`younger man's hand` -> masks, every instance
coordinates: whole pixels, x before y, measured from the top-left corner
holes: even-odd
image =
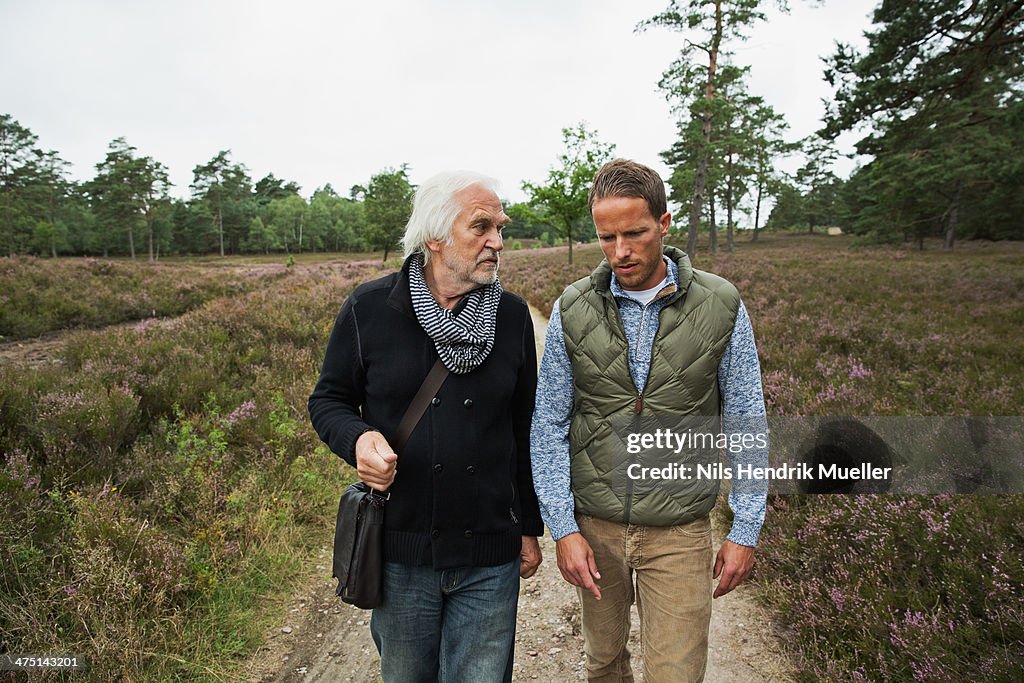
[[[573,585],[590,591],[598,601],[602,598],[600,589],[595,580],[601,578],[596,565],[593,552],[589,544],[581,534],[577,532],[563,537],[556,542],[556,554],[557,564],[564,579]]]

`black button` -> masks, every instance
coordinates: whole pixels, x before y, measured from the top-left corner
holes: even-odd
[[[472,399],[468,398],[464,400],[464,407],[468,408],[472,408],[473,404],[473,403]]]
[[[440,533],[439,529],[435,528],[431,531],[431,535],[434,539],[435,538],[439,537]]]
[[[441,402],[440,398],[439,398],[435,396],[431,401],[432,406],[439,406]]]
[[[470,539],[468,538],[472,538],[473,534],[474,533],[470,530],[466,530],[464,533],[465,538]]]
[[[467,473],[474,474],[476,470],[474,466],[471,465],[466,468]]]
[[[441,473],[443,469],[443,468],[442,464],[438,463],[433,466],[434,473]]]

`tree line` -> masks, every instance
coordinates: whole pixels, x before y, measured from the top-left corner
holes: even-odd
[[[351,187],[346,197],[339,194],[327,183],[304,198],[297,184],[269,174],[254,182],[247,168],[224,150],[194,168],[189,198],[172,198],[166,165],[141,153],[121,136],[112,141],[93,178],[80,183],[68,178],[68,164],[57,152],[40,149],[36,135],[6,113],[0,116],[0,254],[131,256],[145,254],[150,261],[172,254],[298,253],[312,251],[383,251],[384,261],[396,248],[409,215],[415,186],[410,181],[407,165],[383,169],[364,184]],[[514,221],[507,234],[551,244],[592,237],[585,197],[590,179],[614,147],[596,141],[596,133],[582,125],[562,130],[567,149],[544,182],[522,184],[531,199],[527,202],[505,204]]]
[[[35,134],[8,115],[0,115],[0,253],[17,254],[136,255],[142,251],[153,261],[161,255],[209,253],[225,254],[356,250],[382,247],[390,238],[390,216],[381,214],[380,204],[410,202],[411,191],[404,168],[384,170],[363,187],[353,187],[349,196],[341,196],[327,183],[305,198],[297,184],[269,174],[254,182],[245,166],[233,160],[229,150],[220,151],[208,162],[195,166],[188,199],[171,198],[167,166],[137,150],[122,137],[112,141],[92,180],[77,183],[67,177],[67,164],[56,152],[39,150]]]

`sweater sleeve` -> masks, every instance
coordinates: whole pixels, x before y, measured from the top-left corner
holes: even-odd
[[[556,301],[548,324],[541,366],[531,438],[531,450],[535,477],[534,482],[540,505],[541,513],[555,540],[579,531],[574,515],[575,500],[571,490],[569,430],[574,397],[571,366],[565,346],[558,301]]]
[[[361,356],[358,326],[355,309],[354,294],[344,304],[336,320],[328,342],[318,382],[308,401],[308,409],[312,424],[319,437],[337,455],[354,467],[356,466],[354,448],[358,437],[374,428],[362,420],[360,408],[364,399],[365,371]]]
[[[522,518],[522,534],[530,536],[542,536],[544,530],[535,490],[532,470],[530,432],[537,386],[537,369],[536,346],[532,318],[527,310],[523,339],[523,360],[512,401],[513,423],[517,462],[517,486],[520,497],[520,507]]]
[[[768,434],[759,362],[751,322],[745,307],[741,301],[731,337],[719,365],[719,384],[723,402],[723,419],[725,431],[730,434]],[[741,545],[755,546],[765,517],[767,480],[740,480],[733,478],[728,501],[734,516],[731,530],[727,539]],[[729,451],[730,465],[734,472],[740,464],[766,468],[768,462],[768,449],[755,446]]]

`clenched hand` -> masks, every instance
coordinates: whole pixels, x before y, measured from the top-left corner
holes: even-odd
[[[542,560],[542,555],[538,540],[535,536],[522,536],[522,547],[520,561],[520,574],[521,578],[526,579],[532,577],[536,572]]]
[[[357,466],[357,474],[361,480],[377,491],[384,492],[391,486],[394,480],[396,471],[397,456],[381,433],[374,431],[367,431],[358,438],[355,447],[355,454]]]

